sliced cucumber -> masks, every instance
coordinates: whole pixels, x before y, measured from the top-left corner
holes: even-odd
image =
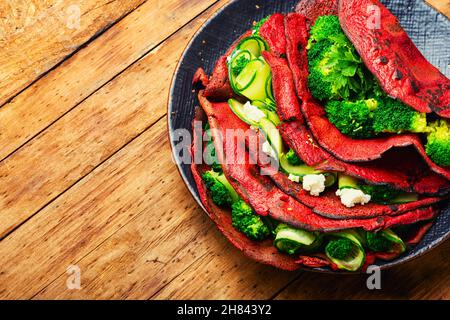
[[[270,74],[270,75],[266,80],[266,84],[265,88],[267,97],[273,101],[275,101],[273,93],[272,80],[272,74]]]
[[[246,109],[245,105],[234,99],[229,99],[228,103],[232,111],[243,121],[252,126],[259,127],[259,123],[261,119],[266,117],[266,113],[255,106],[250,110]]]
[[[273,100],[273,96],[271,84],[271,68],[261,56],[262,51],[267,50],[267,46],[264,40],[256,36],[252,36],[244,39],[239,43],[237,47],[233,52],[228,63],[228,70],[230,81],[233,91],[247,98],[252,101],[259,100],[264,101],[267,97]],[[240,59],[245,59],[251,61],[237,74],[235,74],[234,69],[238,64]]]
[[[330,187],[334,185],[336,185],[335,184],[337,180],[337,174],[333,172],[326,172],[322,174],[324,174],[326,178],[325,185],[326,187]]]
[[[342,232],[330,234],[331,237],[333,238],[327,246],[325,252],[328,258],[340,269],[350,271],[356,271],[362,268],[365,261],[365,252],[362,245],[359,234],[356,232],[351,230]],[[330,250],[332,249],[328,246],[334,241],[339,241],[339,239],[345,239],[350,240],[352,246],[351,248],[351,252],[344,258],[339,259],[333,256]]]
[[[266,113],[268,119],[276,126],[278,126],[281,122],[281,121],[278,115],[275,111],[273,111],[271,107],[268,106],[265,102],[259,101],[258,100],[251,103],[255,106],[256,106]]]
[[[419,195],[414,193],[404,193],[402,194],[401,194],[392,200],[390,203],[395,204],[400,204],[412,202],[420,200],[419,199]]]
[[[321,172],[316,170],[312,167],[308,166],[304,164],[300,165],[293,165],[289,163],[284,153],[280,159],[280,165],[283,170],[288,174],[290,174],[298,176],[301,178],[306,175],[313,174],[320,174]]]
[[[227,179],[224,174],[221,174],[217,176],[217,181],[218,181],[228,190],[233,201],[234,202],[238,201],[240,198],[234,188],[232,187]]]
[[[387,239],[393,243],[393,246],[392,251],[394,252],[401,253],[405,252],[407,248],[406,245],[402,239],[390,229],[385,229],[387,230],[382,231],[382,235]]]
[[[277,154],[278,158],[283,154],[283,143],[282,138],[278,130],[273,122],[266,118],[264,118],[259,122],[259,126],[261,130],[264,134],[267,140],[270,144],[271,146]]]
[[[231,69],[233,76],[237,76],[238,75],[233,72],[241,59],[245,59],[246,61],[250,61],[255,59],[255,57],[251,52],[247,50],[242,50],[244,51],[238,51],[234,54],[232,56],[229,65],[231,68]]]
[[[379,203],[388,204],[399,204],[411,202],[419,200],[419,195],[412,193],[400,193],[394,198],[392,198],[387,201],[376,201],[371,193],[371,189],[367,190],[366,187],[370,187],[370,185],[361,184],[357,179],[343,174],[339,174],[339,189],[352,189],[361,190],[367,194],[372,195],[371,201]]]
[[[325,184],[326,187],[330,187],[336,183],[337,178],[335,173],[327,172],[323,172],[315,169],[315,168],[308,166],[304,164],[295,166],[295,165],[290,164],[286,157],[284,153],[280,159],[280,165],[285,173],[294,175],[299,177],[301,182],[305,175],[317,174],[321,174],[325,175],[326,179]]]
[[[267,50],[267,48],[266,43],[259,37],[253,36],[244,39],[239,43],[236,49],[241,51],[243,50],[247,50],[252,53],[255,57],[257,57],[261,56],[261,52]]]
[[[261,58],[250,61],[238,76],[234,79],[235,81],[234,86],[239,94],[247,98],[252,101],[258,100],[263,101],[268,98],[265,90],[266,82],[267,78],[270,76],[271,72],[270,66]]]
[[[266,114],[268,119],[276,126],[278,126],[281,122],[280,118],[278,117],[277,113],[269,110],[264,110],[264,111]]]
[[[401,238],[390,229],[388,229],[375,233],[366,233],[366,244],[370,251],[378,252],[395,253],[400,254],[406,251],[407,248],[406,245]]]
[[[317,236],[313,233],[303,230],[294,228],[289,226],[285,224],[280,224],[276,230],[276,236],[274,242],[274,246],[280,251],[292,255],[297,253],[303,248],[307,248],[316,244]]]
[[[339,183],[339,189],[343,189],[347,188],[352,189],[359,189],[358,184],[358,180],[354,178],[343,174],[339,174],[339,179],[338,177]]]
[[[255,105],[263,109],[265,109],[273,112],[276,113],[277,109],[275,102],[268,98],[264,101],[256,100],[252,102]]]
[[[235,77],[235,86],[239,93],[240,93],[250,87],[255,80],[256,77],[258,73],[258,70],[262,69],[264,66],[264,62],[258,59],[257,59],[250,61],[243,69],[239,75]],[[249,99],[252,100],[258,100],[256,99]]]
[[[262,101],[256,100],[251,102],[253,103],[252,104],[262,109],[265,109],[266,108],[266,104]]]

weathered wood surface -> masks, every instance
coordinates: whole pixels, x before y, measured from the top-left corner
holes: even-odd
[[[2,1],[0,5],[1,22],[0,27],[0,45],[1,49],[0,60],[0,106],[6,101],[52,67],[104,29],[134,9],[146,0],[113,1],[109,0],[88,0],[75,3],[69,1],[53,0],[21,0],[17,1]]]
[[[0,292],[0,298],[43,299],[79,298],[176,299],[184,298],[261,299],[395,298],[450,299],[449,247],[448,243],[416,261],[383,273],[383,291],[368,291],[363,276],[335,276],[305,272],[287,273],[250,261],[228,243],[192,199],[172,163],[166,129],[167,94],[174,69],[184,48],[193,34],[227,0],[109,1],[83,1],[81,29],[71,31],[70,39],[63,43],[56,30],[45,25],[38,18],[40,13],[68,7],[68,1],[17,1],[21,6],[0,5],[0,105],[7,101],[0,109]],[[67,289],[67,267],[77,265],[81,271],[81,290]],[[27,41],[28,61],[18,54],[20,41]],[[14,32],[14,24],[29,31],[25,34]],[[15,58],[6,64],[1,63],[6,56]],[[20,8],[28,8],[32,13],[23,14]]]

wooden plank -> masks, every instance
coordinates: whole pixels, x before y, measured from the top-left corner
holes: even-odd
[[[450,1],[448,0],[426,0],[426,2],[445,15],[450,18]]]
[[[198,290],[197,295],[206,297],[206,292],[200,289],[205,282],[189,286],[182,281],[194,272],[200,274],[196,267],[200,263],[204,266],[202,275],[214,291],[209,297],[224,297],[234,296],[244,298],[267,298],[292,279],[294,274],[277,271],[249,260],[232,247],[188,194],[171,159],[169,143],[165,133],[166,118],[164,118],[42,211],[0,243],[0,254],[2,261],[0,268],[0,298],[29,298],[41,291],[35,298],[133,298],[146,299],[155,295],[172,281],[186,285],[186,289],[178,294],[188,295],[190,288]],[[66,285],[67,275],[66,270],[69,265],[78,265],[81,271],[81,290],[69,290]],[[164,290],[157,298],[170,294]],[[261,286],[260,279],[264,279],[265,285]],[[190,270],[188,274],[182,270]],[[173,206],[175,200],[178,206]]]
[[[328,275],[318,275],[311,273],[303,274],[301,278],[296,281],[275,298],[280,300],[289,299],[419,299],[450,299],[450,275],[448,271],[450,267],[450,242],[447,242],[435,250],[416,260],[389,270],[383,271],[381,275],[382,283],[382,290],[368,290],[366,285],[367,275],[352,275],[348,276]]]
[[[211,11],[207,15],[191,24],[148,55],[98,91],[25,146],[0,163],[0,239],[89,172],[95,167],[151,125],[166,113],[167,93],[175,66],[187,42]],[[224,5],[227,1],[221,1],[219,5]]]
[[[109,0],[90,0],[74,3],[68,1],[34,0],[22,1],[1,1],[0,6],[1,20],[0,18],[0,106],[9,99],[82,45],[92,37],[134,9],[146,0],[113,1]]]
[[[113,77],[154,47],[209,6],[215,2],[214,0],[193,0],[189,1],[171,0],[165,1],[153,0],[148,1],[115,25],[56,69],[52,71],[0,109],[0,160],[7,156],[102,86]],[[157,28],[149,27],[150,23],[154,25],[164,26],[164,28]]]

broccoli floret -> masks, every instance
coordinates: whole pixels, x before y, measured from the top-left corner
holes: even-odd
[[[252,29],[253,29],[253,33],[257,35],[258,35],[261,27],[264,23],[268,21],[268,19],[272,16],[270,15],[257,22],[255,22]]]
[[[374,122],[373,126],[376,133],[399,133],[407,131],[420,133],[427,131],[427,123],[426,114],[418,112],[398,100],[387,97],[385,97],[374,112],[373,119],[374,117]]]
[[[308,60],[311,64],[311,67],[315,65],[312,63],[316,63],[322,59],[325,53],[329,51],[329,50],[333,44],[334,43],[330,40],[326,39],[316,43],[313,45],[311,47],[307,52]]]
[[[245,67],[250,61],[246,56],[242,55],[236,60],[236,61],[232,69],[233,74],[236,76],[240,74]]]
[[[286,158],[290,165],[297,166],[302,164],[303,163],[302,161],[295,152],[294,150],[290,149],[286,154]]]
[[[308,86],[313,96],[319,100],[323,100],[329,98],[333,96],[332,92],[333,90],[331,82],[326,82],[324,77],[320,69],[314,67],[310,68],[310,72],[308,78]]]
[[[286,224],[282,223],[277,226],[275,232],[276,236],[274,242],[275,247],[281,252],[286,253],[290,255],[294,255],[300,251],[305,252],[311,252],[315,250],[320,246],[321,242],[321,237],[316,233],[311,232],[304,230],[295,228]]]
[[[353,252],[354,246],[353,242],[350,240],[345,238],[341,238],[339,239],[331,240],[327,245],[325,249],[327,254],[328,255],[333,258],[336,259],[340,260],[344,260]]]
[[[311,34],[308,45],[308,52],[309,72],[308,85],[314,97],[320,100],[334,100],[364,97],[367,92],[373,91],[373,88],[376,84],[374,77],[367,71],[355,48],[345,35],[340,26],[337,16],[320,16],[311,30]]]
[[[253,240],[259,241],[264,239],[268,237],[271,233],[268,227],[265,225],[260,216],[257,215],[249,205],[242,200],[238,200],[238,201],[232,204],[232,221],[233,227],[243,233],[249,238]]]
[[[236,192],[230,184],[224,175],[213,171],[209,171],[204,173],[202,177],[205,184],[208,190],[210,191],[211,197],[214,203],[219,206],[223,206],[230,205],[234,202],[238,200],[239,198]]]
[[[376,233],[368,233],[366,234],[367,246],[369,249],[375,252],[389,252],[392,246],[392,244],[386,237],[382,236],[384,235],[380,232]]]
[[[336,36],[342,36],[343,33],[338,17],[334,15],[327,15],[325,16],[320,16],[316,19],[315,23],[311,29],[310,33],[310,37],[308,43],[308,48],[311,48],[314,43],[329,39]]]
[[[392,200],[399,196],[402,192],[391,187],[386,185],[359,185],[359,188],[366,194],[370,195],[371,197],[371,201],[377,203],[388,203]]]
[[[372,128],[373,127],[372,110],[377,109],[378,102],[374,99],[370,99],[366,100],[362,100],[354,102],[346,101],[331,101],[327,103],[325,109],[327,116],[331,123],[335,125],[342,133],[356,139],[369,138],[375,135]]]
[[[450,133],[449,122],[445,120],[438,120],[430,125],[429,128],[430,132],[427,138],[426,151],[427,155],[431,158],[432,161],[441,166],[450,166]]]

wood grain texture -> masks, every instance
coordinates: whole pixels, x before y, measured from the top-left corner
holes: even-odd
[[[0,159],[7,158],[0,162],[0,236],[8,234],[0,243],[0,298],[45,299],[79,298],[160,299],[382,299],[450,299],[450,269],[449,242],[424,257],[382,274],[383,291],[369,291],[362,276],[338,276],[303,272],[287,273],[253,262],[245,257],[227,241],[193,200],[172,163],[166,129],[166,115],[167,93],[176,63],[193,33],[217,10],[228,1],[220,1],[187,25],[182,26],[216,1],[209,0],[172,0],[164,2],[149,0],[57,68],[53,70],[0,109]],[[71,265],[78,265],[81,271],[81,290],[68,290],[66,283],[68,276],[66,270]],[[46,1],[21,1],[20,5],[34,3],[38,12],[44,10]],[[17,11],[0,11],[0,21],[21,14]],[[149,21],[164,27],[147,29]],[[163,11],[155,11],[155,4],[163,5]],[[23,147],[9,155],[13,150],[25,143]]]
[[[135,8],[146,0],[113,1],[109,0],[88,0],[80,2],[39,0],[28,1],[22,0],[18,1],[2,1],[0,7],[1,16],[0,35],[0,105],[4,104],[8,99],[21,90],[42,74],[50,69],[96,34]]]
[[[177,61],[184,47],[179,45],[182,40],[186,44],[194,29],[188,29],[146,56],[99,90],[22,148],[0,163],[0,239],[61,193],[141,132],[150,126],[165,114],[167,97],[166,93]],[[197,11],[203,9],[196,6]],[[54,104],[58,102],[57,97]]]
[[[149,0],[104,33],[86,47],[82,49],[57,68],[39,80],[24,92],[0,109],[0,160],[7,156],[102,86],[112,78],[189,21],[216,1],[210,0],[196,0],[186,1],[172,0],[168,1],[154,0]],[[153,25],[164,25],[164,28],[154,28]]]

